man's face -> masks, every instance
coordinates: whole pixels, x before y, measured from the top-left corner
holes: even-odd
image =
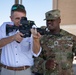
[[[21,12],[15,11],[12,15],[11,17],[10,15],[11,21],[13,21],[16,26],[19,26],[20,24],[21,17],[26,17],[26,14]]]
[[[59,28],[60,20],[60,18],[56,18],[58,19],[51,20],[47,20],[46,23],[49,30],[55,30]]]

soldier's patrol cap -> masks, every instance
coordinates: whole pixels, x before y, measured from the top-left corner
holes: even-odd
[[[54,10],[52,10],[45,13],[45,17],[47,17],[43,20],[53,20],[58,18],[59,16],[60,18],[60,10],[56,9]]]

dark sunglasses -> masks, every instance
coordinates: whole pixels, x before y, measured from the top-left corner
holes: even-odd
[[[19,8],[20,9],[24,9],[25,11],[25,7],[22,5],[14,5],[11,10],[12,11],[17,10]]]

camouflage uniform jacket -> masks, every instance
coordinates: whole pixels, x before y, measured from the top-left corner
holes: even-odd
[[[73,51],[76,51],[76,36],[73,35],[61,29],[60,34],[58,35],[50,35],[52,34],[47,35],[43,35],[41,39],[42,52],[41,53],[39,57],[35,58],[35,63],[33,67],[32,68],[33,73],[34,72],[43,73],[43,75],[74,75],[73,72],[72,67],[73,55]]]

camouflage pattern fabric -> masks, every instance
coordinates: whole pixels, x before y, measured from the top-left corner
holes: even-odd
[[[61,29],[60,34],[58,35],[50,35],[52,34],[47,35],[43,35],[41,39],[42,52],[41,53],[39,57],[35,58],[35,63],[33,67],[32,66],[32,71],[35,72],[42,73],[44,75],[75,75],[73,73],[72,66],[73,56],[73,52],[76,52],[76,36],[73,35]]]

